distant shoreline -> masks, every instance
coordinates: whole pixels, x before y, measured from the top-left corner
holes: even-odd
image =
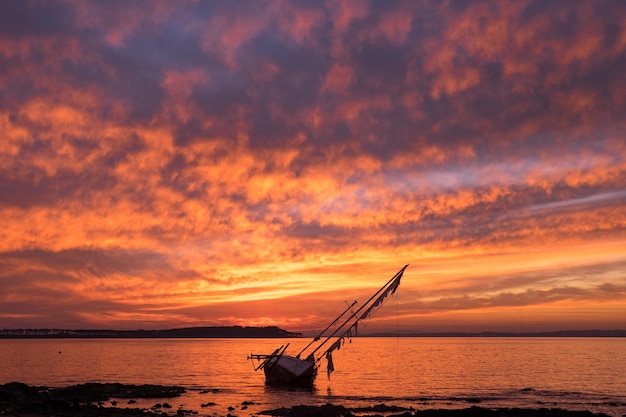
[[[0,329],[0,339],[19,339],[84,338],[291,338],[302,337],[301,333],[287,331],[276,326],[260,327],[225,326],[215,326],[213,327],[197,327],[157,330],[104,330],[92,329],[88,330],[80,329],[73,330],[61,329]]]
[[[291,332],[275,326],[259,327],[224,326],[215,326],[211,327],[195,327],[159,330],[124,330],[78,329],[74,330],[62,329],[0,329],[0,339],[46,339],[93,338],[301,338],[306,336],[299,332]],[[533,332],[516,333],[512,332],[443,332],[377,333],[363,334],[357,337],[448,337],[467,338],[485,337],[580,337],[621,338],[626,337],[626,330],[567,330],[565,331]]]
[[[374,333],[362,335],[365,337],[601,337],[605,338],[618,337],[626,337],[626,330],[568,330],[564,331],[528,332],[436,332],[408,333]]]

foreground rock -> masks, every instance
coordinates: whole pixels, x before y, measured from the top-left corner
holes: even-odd
[[[0,415],[50,415],[120,417],[160,415],[149,411],[135,408],[107,408],[96,404],[114,398],[170,398],[179,396],[185,392],[185,388],[174,386],[146,385],[133,385],[114,383],[109,384],[91,383],[83,384],[62,388],[34,387],[17,382],[0,385]]]
[[[185,389],[177,386],[110,384],[89,383],[62,388],[35,387],[17,382],[0,385],[0,416],[5,417],[30,416],[85,417],[167,417],[173,415],[146,409],[104,407],[103,402],[113,398],[173,398],[185,393]],[[475,407],[453,410],[444,409],[430,410],[418,410],[382,404],[374,406],[350,408],[340,405],[327,404],[320,406],[299,406],[262,411],[255,414],[279,417],[371,417],[379,416],[390,417],[609,417],[604,414],[595,414],[588,411],[571,411],[559,409],[534,409],[504,408],[494,409]],[[197,413],[189,410],[177,410],[177,416]],[[246,408],[255,402],[247,401],[241,404]],[[234,407],[229,407],[229,411],[235,411]],[[215,404],[207,402],[206,406]]]
[[[257,414],[278,417],[351,417],[364,416],[373,417],[377,416],[392,417],[610,417],[605,414],[595,414],[589,411],[571,411],[560,409],[550,409],[544,408],[538,409],[502,408],[494,409],[475,407],[463,409],[443,409],[417,410],[394,406],[387,406],[383,404],[371,407],[348,408],[340,405],[327,404],[322,406],[299,406],[262,411]]]

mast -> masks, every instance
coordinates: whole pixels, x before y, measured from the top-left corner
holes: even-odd
[[[410,265],[407,264],[399,271],[384,285],[361,306],[357,311],[352,313],[338,328],[319,345],[315,348],[311,354],[312,355],[322,347],[353,319],[359,315],[364,308],[368,307],[366,311],[359,316],[355,322],[351,324],[341,337],[346,334],[349,330],[357,325],[359,321],[368,317],[374,308],[381,304],[384,299],[390,292],[395,293],[405,269]],[[333,349],[335,345],[333,345],[325,351],[322,356]],[[376,301],[372,302],[376,297]]]
[[[351,310],[354,305],[358,303],[355,299],[352,304],[347,307],[338,317],[323,330],[304,348],[296,355],[297,358],[301,358],[300,357],[304,351],[310,347],[314,342],[318,341],[323,334],[329,329],[346,313],[350,310]]]

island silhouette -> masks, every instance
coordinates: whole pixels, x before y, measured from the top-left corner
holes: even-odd
[[[293,332],[274,326],[259,327],[249,326],[208,326],[206,327],[191,327],[168,329],[142,330],[72,329],[0,329],[0,339],[35,338],[297,338],[306,337],[300,332]],[[626,330],[619,330],[570,330],[535,332],[419,332],[405,333],[387,332],[363,334],[359,337],[626,337]]]
[[[80,329],[76,330],[52,329],[0,329],[0,338],[124,338],[285,338],[302,337],[301,333],[288,331],[275,326],[258,327],[236,326],[214,326],[210,327],[192,327],[157,330],[116,330]]]

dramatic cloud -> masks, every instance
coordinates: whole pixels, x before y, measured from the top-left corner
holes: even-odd
[[[593,1],[305,2],[275,1],[201,2],[138,1],[83,2],[10,1],[0,4],[0,272],[0,327],[170,327],[221,324],[277,324],[295,331],[317,328],[342,309],[344,300],[366,296],[409,262],[395,308],[384,308],[370,321],[369,329],[475,329],[626,328],[626,77],[626,9],[621,1]]]

